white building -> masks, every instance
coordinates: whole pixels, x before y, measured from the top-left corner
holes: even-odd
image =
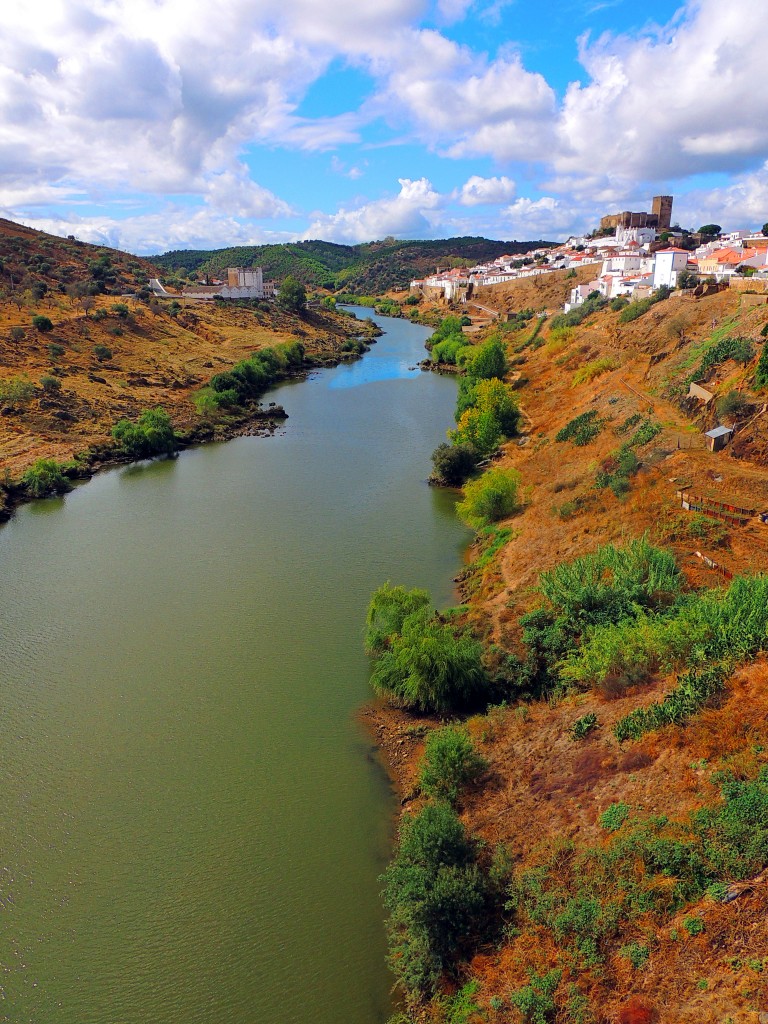
[[[614,273],[625,274],[640,271],[643,263],[643,256],[638,252],[631,253],[623,252],[605,258],[603,261],[601,276]]]
[[[689,251],[675,247],[671,247],[656,251],[653,269],[653,290],[663,286],[675,289],[677,282],[677,276],[680,271],[686,269],[690,255]]]
[[[228,299],[262,299],[274,295],[274,285],[270,282],[265,289],[262,267],[248,268],[228,268],[226,283],[211,285],[194,285],[186,287],[182,290],[182,295],[186,298],[205,300],[211,300],[217,297]]]
[[[656,232],[654,228],[650,227],[630,227],[626,228],[619,226],[616,230],[616,243],[623,248],[631,244],[642,247],[647,246],[656,240]]]

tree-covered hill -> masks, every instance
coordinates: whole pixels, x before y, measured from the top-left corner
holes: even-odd
[[[410,280],[433,272],[438,264],[444,267],[469,265],[494,259],[503,254],[517,254],[547,243],[542,241],[496,241],[478,237],[469,236],[439,240],[396,240],[392,238],[351,246],[316,240],[277,245],[243,246],[214,250],[177,250],[150,258],[170,274],[221,274],[228,266],[263,266],[265,277],[279,279],[291,274],[306,285],[355,292],[359,294],[376,294],[392,289],[407,287]]]

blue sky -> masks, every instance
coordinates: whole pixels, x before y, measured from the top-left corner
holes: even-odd
[[[548,4],[519,0],[338,0],[329,6],[305,0],[42,0],[25,14],[17,3],[0,9],[0,215],[41,228],[142,253],[321,237],[346,244],[384,237],[440,237],[471,233],[506,239],[561,238],[591,229],[604,211],[645,207],[656,192],[675,194],[674,217],[688,227],[715,220],[727,227],[755,227],[768,220],[768,120],[761,73],[768,46],[768,4],[763,0],[647,0],[565,0]]]

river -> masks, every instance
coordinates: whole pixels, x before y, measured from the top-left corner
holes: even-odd
[[[390,850],[394,797],[353,712],[369,698],[367,662],[360,645],[369,593],[384,580],[429,588],[438,604],[452,603],[452,582],[469,536],[453,514],[453,495],[426,487],[430,454],[452,422],[455,380],[414,370],[429,331],[406,321],[375,317],[386,333],[362,360],[280,386],[266,398],[283,403],[290,417],[272,438],[248,437],[185,452],[178,458],[106,471],[65,497],[25,505],[0,532],[0,773],[0,1021],[27,1024],[383,1024],[391,1010],[379,881]]]

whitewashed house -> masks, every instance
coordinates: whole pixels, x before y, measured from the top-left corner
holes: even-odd
[[[687,268],[690,254],[687,250],[675,247],[670,247],[656,251],[653,269],[653,290],[663,287],[675,288],[677,283],[677,275],[683,270]]]

